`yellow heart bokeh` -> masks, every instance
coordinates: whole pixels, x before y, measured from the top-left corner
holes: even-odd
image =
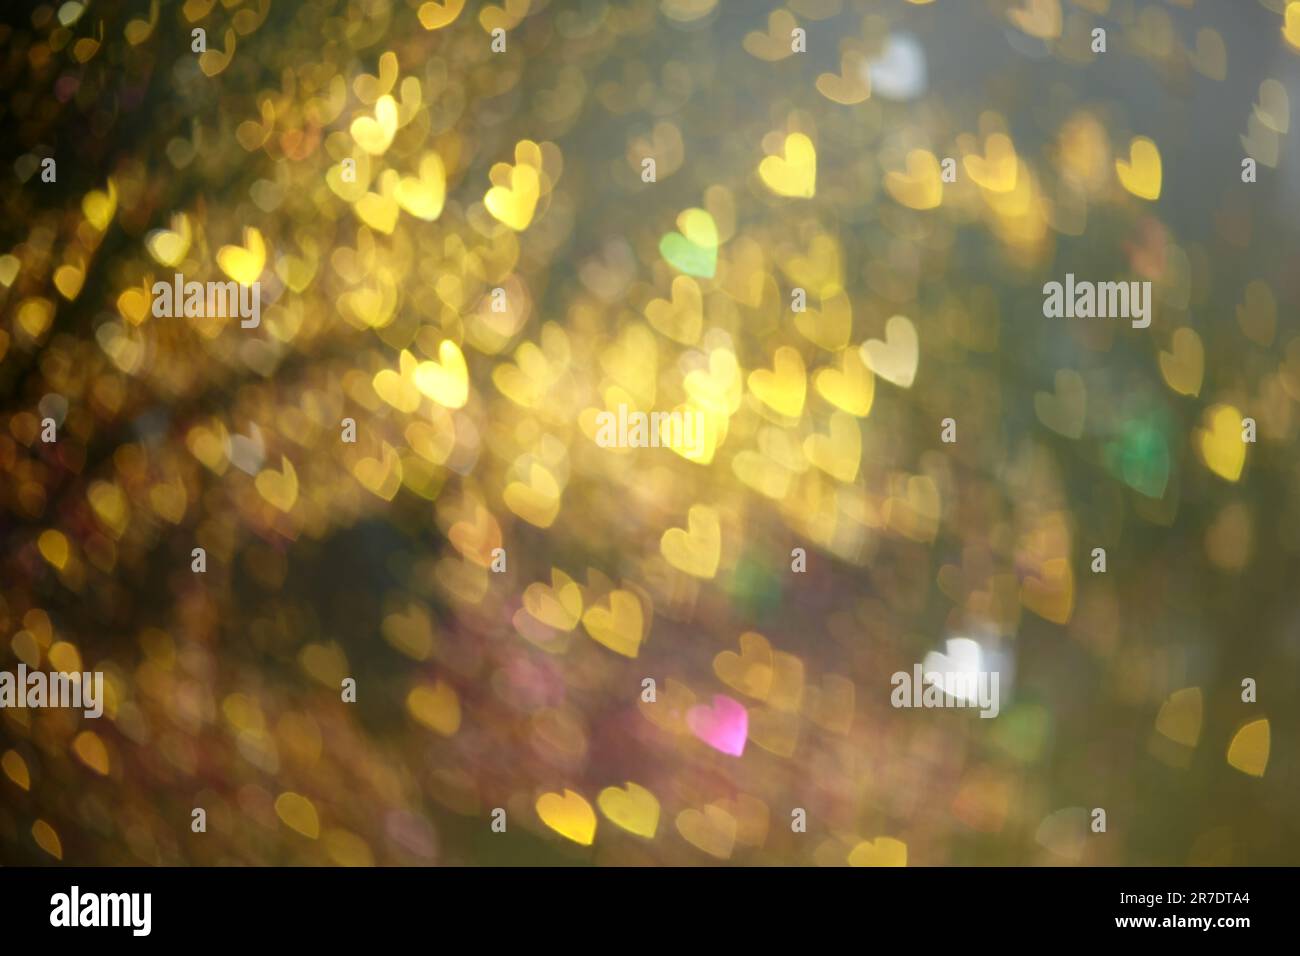
[[[404,611],[396,611],[385,616],[381,625],[381,632],[390,645],[415,661],[423,661],[429,658],[435,647],[435,638],[432,619],[428,610],[413,600]]]
[[[822,308],[818,310],[806,309],[801,312],[796,312],[794,317],[796,329],[807,339],[826,351],[836,352],[848,344],[852,330],[852,310],[850,298],[846,293],[840,291],[822,298]]]
[[[1200,687],[1190,687],[1174,692],[1163,702],[1156,718],[1155,729],[1166,738],[1187,747],[1196,747],[1199,741],[1203,720],[1203,693]]]
[[[862,450],[861,431],[855,417],[848,413],[837,411],[831,414],[829,434],[815,433],[805,439],[803,449],[808,461],[822,471],[841,482],[850,484],[857,477]]]
[[[420,163],[417,177],[402,177],[398,183],[395,192],[395,200],[401,208],[414,217],[426,221],[433,221],[439,218],[443,209],[446,195],[446,173],[442,158],[438,153],[430,151],[423,156]]]
[[[487,4],[479,12],[479,22],[484,31],[490,33],[495,29],[510,30],[517,26],[528,12],[531,5],[531,0],[506,0],[502,5]]]
[[[385,501],[392,501],[401,485],[403,472],[400,459],[395,450],[385,442],[382,446],[380,459],[367,457],[360,459],[352,468],[353,474],[364,488]]]
[[[701,811],[691,808],[682,811],[676,816],[675,825],[680,835],[689,843],[709,855],[721,860],[729,859],[733,851],[737,833],[737,822],[735,817],[720,807],[710,804]]]
[[[414,355],[407,349],[403,349],[399,357],[399,370],[381,369],[372,379],[372,388],[381,399],[399,411],[406,413],[414,412],[419,406],[421,393],[414,383],[414,375],[418,362]]]
[[[447,408],[462,408],[468,400],[468,370],[461,348],[453,341],[447,338],[439,344],[439,362],[425,361],[418,364],[413,373],[413,381],[417,389],[424,395]]]
[[[1204,348],[1196,331],[1189,327],[1182,327],[1175,331],[1172,340],[1172,352],[1160,351],[1158,361],[1162,377],[1171,390],[1181,395],[1196,396],[1200,392],[1204,370]]]
[[[319,815],[313,803],[307,798],[295,792],[283,792],[275,799],[274,808],[279,819],[287,826],[301,835],[314,840],[320,836]]]
[[[841,354],[841,368],[828,367],[818,370],[813,377],[814,389],[819,395],[836,408],[860,418],[868,416],[874,400],[874,375],[862,359],[858,349],[846,349]]]
[[[1067,558],[1053,558],[1044,562],[1040,574],[1027,575],[1021,585],[1020,598],[1023,606],[1044,619],[1060,625],[1067,624],[1072,615],[1075,591],[1073,570]]]
[[[693,207],[684,210],[677,216],[676,223],[679,232],[689,241],[702,249],[717,249],[720,239],[717,224],[712,215],[706,210]]]
[[[904,171],[891,171],[886,174],[884,182],[887,190],[894,199],[902,205],[915,210],[926,210],[936,208],[942,202],[943,188],[940,164],[935,155],[926,150],[917,148],[909,152],[906,158]]]
[[[1289,2],[1285,9],[1281,32],[1284,39],[1293,49],[1300,51],[1300,5],[1295,2]]]
[[[541,794],[537,799],[535,806],[538,816],[546,826],[567,839],[584,846],[590,846],[594,840],[597,824],[595,812],[588,801],[578,793],[566,788],[562,794],[549,792]]]
[[[531,222],[540,196],[541,181],[537,169],[521,163],[510,168],[509,185],[493,185],[485,194],[484,203],[489,212],[498,220],[516,232],[525,230]]]
[[[398,220],[400,208],[395,196],[399,183],[399,176],[394,170],[384,170],[379,179],[379,192],[366,192],[355,202],[354,207],[358,216],[366,225],[386,235],[392,234]]]
[[[815,195],[816,173],[816,149],[811,139],[803,133],[792,133],[785,137],[783,155],[768,155],[760,163],[758,169],[760,178],[770,190],[780,196],[810,198]]]
[[[459,699],[454,689],[448,684],[440,680],[432,686],[418,685],[409,692],[406,699],[406,709],[416,721],[443,737],[450,737],[455,735],[461,725],[462,713]]]
[[[494,551],[502,545],[502,532],[493,514],[476,502],[471,507],[469,516],[453,523],[448,532],[448,539],[466,560],[482,568],[490,566]]]
[[[1024,0],[1025,4],[1023,8],[1014,8],[1007,11],[1007,15],[1011,22],[1028,35],[1043,40],[1052,40],[1060,37],[1062,30],[1062,13],[1060,0]]]
[[[872,338],[861,346],[860,353],[866,365],[878,376],[902,388],[910,388],[914,380],[919,360],[919,341],[915,327],[909,318],[901,315],[894,315],[886,322],[884,342]]]
[[[613,786],[605,788],[598,794],[597,804],[601,811],[611,822],[630,833],[648,839],[653,839],[657,831],[660,813],[660,804],[654,794],[647,789],[629,781],[623,788]]]
[[[871,89],[867,60],[862,54],[854,52],[845,52],[841,58],[841,68],[839,74],[827,72],[819,75],[815,84],[816,89],[826,98],[840,105],[854,105],[864,102],[870,97]]]
[[[774,676],[771,645],[764,636],[756,632],[748,631],[739,636],[740,653],[725,650],[714,657],[713,670],[721,681],[740,693],[759,700],[766,699]]]
[[[717,512],[707,505],[693,505],[688,512],[688,530],[680,528],[669,528],[661,537],[660,550],[670,565],[690,575],[707,580],[716,575],[721,553],[721,529]]]
[[[84,196],[82,202],[82,210],[88,222],[99,232],[104,232],[114,217],[117,206],[117,192],[115,182],[111,176],[107,182],[106,191],[93,190]]]
[[[573,630],[581,620],[584,603],[580,587],[565,572],[552,568],[550,586],[540,582],[535,582],[526,588],[523,597],[524,608],[535,618],[550,627],[567,632]]]
[[[391,144],[398,127],[398,105],[392,96],[387,94],[380,97],[375,105],[373,117],[364,115],[355,119],[350,126],[350,133],[354,141],[367,153],[377,156],[384,154]]]
[[[87,492],[87,497],[97,517],[114,539],[120,538],[127,525],[130,513],[126,495],[116,483],[97,481],[91,484]]]
[[[1270,724],[1268,718],[1259,718],[1244,725],[1235,733],[1228,747],[1226,759],[1230,766],[1250,776],[1261,777],[1265,774],[1269,760],[1270,750]]]
[[[713,413],[727,417],[736,411],[743,397],[743,388],[741,372],[734,353],[727,348],[710,350],[707,369],[695,369],[686,375],[683,384],[686,391],[697,405]]]
[[[244,228],[244,244],[223,246],[217,252],[217,262],[222,271],[230,278],[241,285],[251,287],[259,278],[265,266],[266,258],[266,248],[260,231],[252,226]]]
[[[986,139],[984,157],[975,152],[964,157],[963,163],[969,177],[983,189],[999,193],[1008,193],[1016,188],[1018,177],[1018,160],[1012,140],[1004,133],[993,133]]]
[[[255,486],[260,495],[269,503],[282,512],[289,512],[297,501],[299,488],[296,471],[288,458],[281,455],[281,470],[266,469],[258,473],[255,480]]]
[[[641,602],[635,594],[618,588],[608,595],[608,607],[597,604],[588,608],[582,617],[583,627],[594,640],[621,655],[632,658],[638,655],[643,636],[644,621]]]
[[[445,0],[441,3],[430,1],[422,4],[417,11],[417,16],[423,28],[430,31],[440,29],[453,23],[462,11],[465,5],[465,0]]]
[[[1133,195],[1149,201],[1154,201],[1160,197],[1162,182],[1162,163],[1158,148],[1153,141],[1145,137],[1136,137],[1131,142],[1129,159],[1115,158],[1115,170],[1122,187]]]
[[[515,481],[508,484],[503,493],[505,504],[517,516],[539,528],[549,528],[559,513],[561,490],[555,478],[547,468],[535,462],[529,467],[527,481]]]
[[[848,862],[851,867],[907,866],[907,845],[899,840],[887,837],[878,837],[870,841],[862,841],[855,845],[848,855]]]
[[[192,241],[192,232],[189,217],[182,212],[173,216],[170,229],[156,229],[148,233],[145,240],[146,248],[150,254],[159,264],[173,269],[184,260]]]
[[[892,530],[912,540],[926,542],[932,540],[937,532],[941,509],[941,500],[938,487],[929,475],[913,475],[904,477],[899,475],[891,480],[891,494],[886,500],[883,507],[883,515],[886,525]]]
[[[208,77],[215,77],[225,70],[230,64],[236,51],[236,32],[232,29],[227,29],[224,39],[224,50],[210,49],[200,54],[198,62],[201,71]]]
[[[798,418],[802,413],[805,401],[807,384],[805,367],[802,356],[796,349],[784,345],[774,352],[774,369],[755,369],[748,377],[748,388],[762,403],[785,418]]]
[[[742,44],[744,50],[754,57],[769,62],[775,62],[793,55],[792,32],[797,25],[796,18],[786,9],[777,9],[769,15],[766,32],[759,30],[752,31],[743,37]]]
[[[1240,478],[1246,458],[1247,444],[1243,439],[1243,417],[1237,409],[1229,405],[1220,404],[1207,409],[1205,413],[1205,427],[1197,430],[1197,446],[1204,464],[1215,474],[1229,482],[1235,482]]]
[[[673,281],[671,291],[671,301],[658,298],[651,300],[644,309],[644,313],[651,326],[673,340],[686,345],[694,345],[699,339],[704,321],[703,300],[699,286],[694,279],[686,275],[678,275]]]
[[[83,266],[78,263],[65,263],[55,270],[53,280],[56,289],[64,298],[70,301],[75,300],[81,289],[85,279],[85,272]]]

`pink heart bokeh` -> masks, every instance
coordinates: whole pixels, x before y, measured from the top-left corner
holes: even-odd
[[[686,715],[686,721],[692,732],[701,740],[718,751],[730,755],[739,756],[743,753],[747,739],[748,727],[748,713],[743,704],[726,695],[714,695],[712,706],[698,705],[689,709]]]

